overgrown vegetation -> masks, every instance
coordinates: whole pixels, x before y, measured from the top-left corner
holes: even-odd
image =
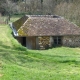
[[[0,25],[0,33],[1,31],[0,38],[0,80],[79,80],[80,78],[80,48],[73,48],[63,47],[59,47],[47,50],[29,50],[23,47],[13,38],[11,29],[10,29],[8,25]],[[14,19],[12,20],[13,22],[14,20]],[[16,19],[18,18],[14,18]]]

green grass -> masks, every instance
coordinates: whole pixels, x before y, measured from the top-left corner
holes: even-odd
[[[10,29],[8,25],[0,25],[0,80],[79,80],[80,78],[80,48],[73,48],[63,47],[59,47],[47,50],[29,50],[23,47],[13,38],[11,29]]]

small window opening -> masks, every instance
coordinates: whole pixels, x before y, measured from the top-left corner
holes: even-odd
[[[52,45],[57,46],[61,46],[62,44],[62,37],[60,36],[56,36],[58,37],[53,37],[54,41],[54,44]]]

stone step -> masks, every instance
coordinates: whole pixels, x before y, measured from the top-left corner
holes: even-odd
[[[39,43],[40,46],[42,43]]]
[[[43,46],[40,46],[40,48],[43,48]]]
[[[45,50],[44,46],[43,48],[40,48],[40,50]]]

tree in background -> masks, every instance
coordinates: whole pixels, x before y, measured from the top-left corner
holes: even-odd
[[[80,16],[79,18],[80,14],[80,0],[0,0],[0,13],[5,14],[7,14],[9,16],[9,20],[11,15],[16,13],[19,14],[33,14],[31,15],[36,14],[34,15],[38,14],[36,15],[41,14],[47,14],[45,15],[50,14],[48,15],[53,14],[54,14],[62,16],[74,22],[79,25],[80,25]]]
[[[41,14],[43,14],[43,0],[41,0]]]
[[[15,13],[18,13],[20,9],[19,8],[16,3],[13,2],[9,0],[5,0],[5,2],[2,2],[1,7],[2,8],[4,13],[1,14],[3,15],[7,15],[8,16],[6,20],[7,24],[9,20],[10,21],[11,16]]]
[[[79,0],[75,1],[75,0],[70,1],[72,0],[69,0],[66,2],[67,1],[63,2],[59,3],[61,4],[56,5],[55,12],[54,10],[55,14],[57,14],[66,18],[80,26],[80,16],[79,18],[80,14],[80,3],[79,5],[80,1]]]

